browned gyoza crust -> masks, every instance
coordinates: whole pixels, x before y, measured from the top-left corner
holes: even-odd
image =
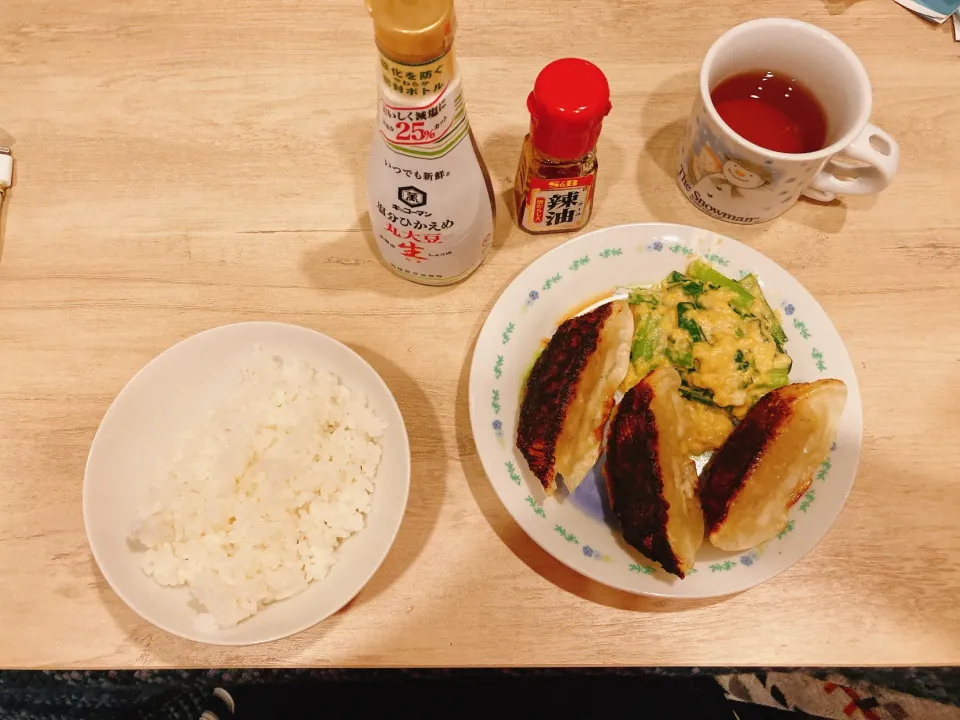
[[[623,536],[627,543],[658,563],[668,572],[684,577],[680,564],[668,540],[667,527],[669,504],[665,499],[662,473],[658,449],[659,433],[654,413],[650,406],[655,392],[645,380],[627,391],[615,413],[608,437],[606,462],[604,470],[611,507],[620,519]]]
[[[795,386],[789,386],[780,390],[773,391],[762,397],[737,426],[721,448],[715,452],[709,464],[700,477],[699,492],[707,531],[712,532],[724,521],[731,505],[740,491],[749,472],[762,456],[765,448],[774,442],[781,428],[785,426],[791,418],[796,394]]]
[[[597,348],[601,330],[612,311],[612,305],[607,303],[590,312],[568,320],[561,324],[535,363],[529,377],[520,412],[517,446],[528,462],[531,469],[546,489],[554,477],[556,447],[568,409],[576,394],[577,383],[591,355]]]

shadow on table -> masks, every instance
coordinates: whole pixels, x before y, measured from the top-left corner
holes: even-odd
[[[678,149],[686,128],[687,117],[698,91],[699,77],[697,72],[687,72],[670,77],[650,93],[641,116],[640,135],[646,139],[638,165],[637,187],[647,206],[658,220],[703,227],[751,244],[773,227],[772,222],[750,225],[736,225],[715,219],[696,209],[677,188],[675,180]],[[784,214],[783,218],[828,234],[837,233],[843,228],[846,220],[848,204],[856,210],[869,210],[876,203],[876,196],[838,199],[827,204],[803,198]]]
[[[581,575],[560,562],[537,545],[517,524],[500,501],[484,471],[473,439],[469,411],[469,374],[473,353],[482,323],[489,311],[487,307],[472,335],[469,357],[461,372],[457,390],[455,425],[458,449],[464,473],[472,494],[485,518],[497,535],[512,552],[533,571],[560,588],[586,600],[619,609],[646,612],[673,612],[705,607],[721,602],[726,598],[687,600],[668,599],[639,596],[611,588]]]
[[[14,205],[13,192],[7,191],[0,202],[0,262],[2,262],[3,253],[4,249],[7,230],[7,219]]]
[[[497,199],[495,233],[491,257],[502,248],[517,220],[517,210],[513,195],[513,184],[523,138],[526,132],[526,126],[518,126],[503,127],[490,134],[480,148],[481,153],[491,179]]]
[[[351,345],[382,377],[394,395],[406,424],[410,440],[411,462],[411,483],[407,508],[397,536],[388,555],[380,568],[360,592],[348,605],[361,605],[374,599],[404,574],[421,553],[435,527],[446,495],[447,453],[443,440],[441,425],[434,407],[418,384],[389,359],[361,346]]]
[[[865,1],[863,0],[822,0],[827,12],[831,15],[837,15],[842,14],[858,3]]]
[[[132,645],[137,655],[134,660],[129,657],[127,648],[123,645],[111,648],[111,656],[123,655],[123,664],[135,667],[149,666],[175,668],[209,667],[216,662],[210,658],[220,658],[219,664],[231,667],[257,664],[262,655],[259,650],[263,645],[230,647],[225,655],[222,647],[190,641],[162,630],[136,614],[111,588],[91,555],[88,561],[90,566],[90,576],[95,578],[97,592],[102,603],[126,639],[126,644]],[[314,643],[344,621],[339,612],[293,638],[304,638],[309,634]],[[110,667],[110,661],[100,657],[84,657],[81,662],[86,667]],[[276,647],[282,640],[267,645]]]

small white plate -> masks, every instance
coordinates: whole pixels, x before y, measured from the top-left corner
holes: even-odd
[[[630,593],[695,599],[739,592],[770,578],[795,564],[817,544],[838,516],[854,480],[861,447],[862,409],[857,380],[842,340],[820,305],[791,275],[763,255],[737,241],[697,228],[667,224],[634,224],[608,228],[582,235],[543,255],[523,271],[502,294],[481,330],[472,362],[469,391],[471,427],[483,466],[501,501],[525,532],[553,557],[589,578]],[[705,541],[692,574],[679,581],[623,542],[615,522],[608,522],[601,499],[604,484],[596,467],[573,495],[563,499],[548,498],[515,445],[522,382],[542,344],[571,311],[609,295],[618,287],[660,282],[671,270],[683,271],[692,254],[703,257],[734,280],[749,272],[757,273],[771,306],[780,310],[788,338],[787,351],[793,359],[792,383],[835,377],[847,383],[848,398],[832,453],[816,474],[812,485],[791,511],[788,527],[780,536],[747,552],[731,553],[715,549]]]
[[[338,611],[358,593],[379,567],[396,537],[406,506],[410,481],[410,451],[405,425],[393,395],[375,370],[350,348],[318,332],[294,325],[268,322],[251,322],[218,327],[187,338],[154,358],[129,381],[107,410],[91,445],[83,485],[83,512],[88,541],[101,571],[115,592],[144,619],[169,632],[194,641],[224,645],[242,645],[270,641],[302,631]],[[332,371],[343,383],[364,393],[371,407],[389,426],[381,441],[383,453],[376,478],[372,507],[363,530],[348,538],[339,548],[340,557],[327,576],[296,596],[268,606],[233,628],[210,630],[199,624],[187,588],[163,588],[140,570],[140,554],[127,545],[138,508],[156,477],[157,469],[172,453],[183,432],[238,380],[240,368],[249,358],[256,343],[266,351],[296,355],[320,370]]]

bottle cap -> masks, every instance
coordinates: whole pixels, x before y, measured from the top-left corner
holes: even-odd
[[[549,157],[562,160],[573,160],[586,154],[595,146],[600,133],[603,119],[611,109],[609,85],[602,71],[592,63],[579,58],[565,58],[551,62],[539,73],[533,90],[528,97],[527,105],[531,115],[531,142],[540,152]]]
[[[444,55],[452,44],[455,29],[454,0],[365,0],[366,7],[374,22],[375,37],[379,50],[389,58],[397,62],[415,64],[428,62]]]

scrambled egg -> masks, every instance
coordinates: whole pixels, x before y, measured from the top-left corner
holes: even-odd
[[[635,322],[635,332],[631,356],[631,365],[621,389],[626,391],[657,367],[676,367],[683,381],[681,393],[685,398],[694,431],[688,441],[688,451],[694,455],[719,447],[731,432],[735,420],[741,418],[768,391],[787,384],[791,360],[783,349],[786,339],[778,320],[764,299],[756,279],[751,276],[737,282],[723,276],[701,260],[693,260],[685,274],[671,273],[658,287],[634,289],[629,299]]]

